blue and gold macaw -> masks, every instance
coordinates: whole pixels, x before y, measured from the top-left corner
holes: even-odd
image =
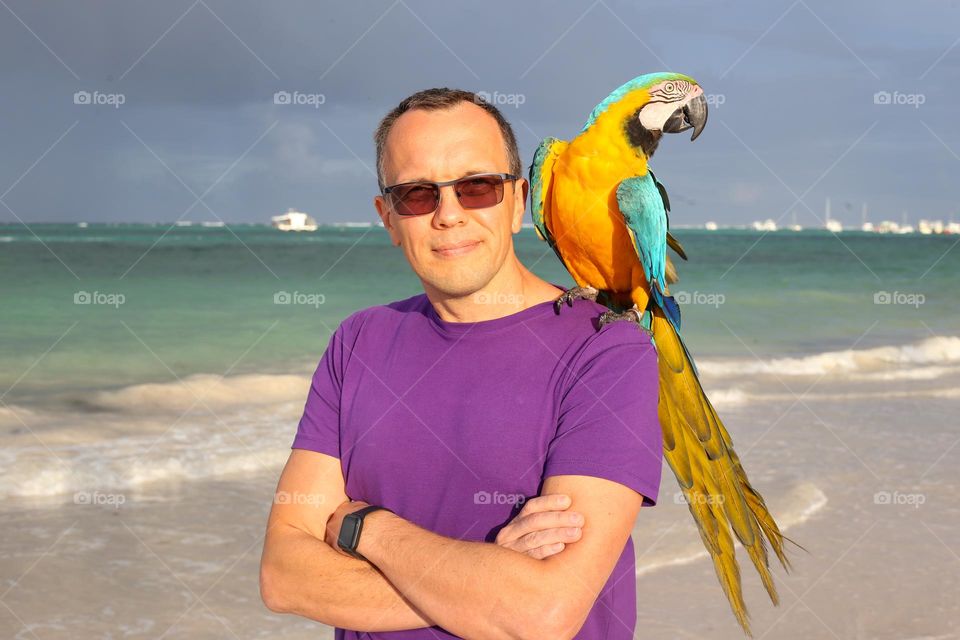
[[[785,569],[791,568],[783,550],[783,536],[761,497],[748,481],[728,433],[701,386],[695,364],[680,335],[680,310],[667,288],[677,277],[667,254],[668,245],[685,260],[683,248],[669,232],[667,192],[647,166],[663,134],[693,130],[691,141],[699,136],[707,121],[707,102],[701,87],[690,77],[674,73],[654,73],[634,78],[614,91],[593,110],[581,131],[571,142],[548,137],[539,145],[530,169],[532,212],[537,235],[548,243],[578,285],[558,298],[557,311],[577,298],[595,299],[609,308],[599,319],[600,325],[618,319],[631,320],[650,333],[657,350],[660,387],[658,413],[663,433],[664,455],[677,478],[735,616],[746,633],[750,634],[747,611],[743,600],[732,532],[746,549],[774,605],[779,603],[768,562],[766,538]]]

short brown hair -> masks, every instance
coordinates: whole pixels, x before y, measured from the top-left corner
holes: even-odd
[[[470,102],[482,108],[496,120],[502,135],[510,166],[510,173],[521,177],[522,167],[515,135],[511,126],[497,107],[473,92],[443,87],[423,90],[409,96],[403,100],[382,119],[374,134],[374,140],[376,147],[376,158],[378,187],[382,190],[385,186],[383,172],[383,164],[385,144],[390,130],[397,119],[403,114],[413,109],[434,110],[449,109],[463,102]]]

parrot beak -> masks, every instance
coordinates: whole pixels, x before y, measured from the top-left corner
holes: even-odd
[[[695,140],[700,134],[706,125],[708,114],[707,102],[705,96],[701,93],[674,111],[664,124],[662,131],[666,133],[678,133],[693,128],[691,141]]]

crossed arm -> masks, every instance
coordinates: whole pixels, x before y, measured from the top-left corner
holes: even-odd
[[[594,477],[569,475],[548,477],[544,482],[543,493],[562,493],[571,497],[570,508],[584,515],[581,539],[560,553],[540,560],[496,544],[462,541],[438,535],[381,510],[366,517],[359,550],[370,562],[346,556],[324,542],[327,521],[346,498],[338,459],[318,453],[294,449],[277,488],[290,499],[271,510],[261,565],[261,594],[270,610],[299,614],[338,627],[369,631],[401,630],[438,625],[464,638],[572,638],[577,634],[623,550],[642,502],[640,494],[618,483]]]

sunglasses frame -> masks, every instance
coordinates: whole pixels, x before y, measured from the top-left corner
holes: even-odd
[[[522,177],[508,173],[497,173],[492,172],[486,173],[473,174],[456,179],[442,182],[420,181],[414,181],[396,184],[382,188],[382,194],[387,197],[394,190],[400,187],[415,185],[420,185],[433,186],[436,190],[436,205],[432,211],[421,213],[400,213],[389,197],[387,200],[398,215],[405,217],[413,217],[421,215],[426,215],[435,213],[439,209],[442,199],[442,193],[441,188],[445,186],[455,185],[459,182],[481,177],[499,177],[503,183],[509,181],[514,182]],[[459,204],[465,209],[486,208],[484,207],[466,207],[460,200],[459,193],[456,196]],[[496,204],[502,203],[503,199],[503,194],[501,194],[501,198]]]

